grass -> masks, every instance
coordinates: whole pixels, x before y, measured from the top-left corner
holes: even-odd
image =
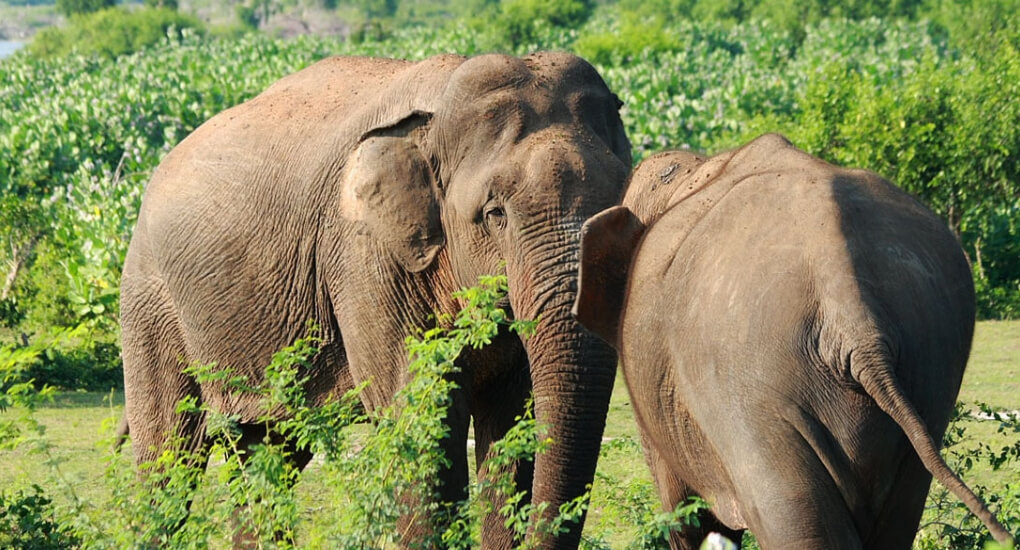
[[[59,474],[65,483],[59,483],[45,457],[20,451],[0,451],[0,488],[13,489],[36,483],[46,487],[60,486],[72,488],[79,498],[100,503],[107,491],[104,484],[103,473],[109,451],[109,439],[122,412],[123,394],[79,393],[60,393],[53,403],[39,409],[35,417],[47,428],[46,435],[53,445],[50,458],[59,461]],[[997,407],[1015,410],[1020,408],[1020,321],[1005,322],[983,322],[978,324],[972,356],[960,395],[967,402],[981,401]],[[615,450],[599,462],[599,471],[625,484],[651,479],[640,451],[633,447],[623,451]],[[621,377],[617,377],[605,434],[607,438],[637,438],[630,401]],[[1020,472],[1003,470],[993,472],[985,468],[972,471],[968,483],[1001,488],[1007,481],[1020,482]],[[1000,446],[1008,441],[1007,437],[995,433],[996,422],[968,422],[968,431],[978,439]],[[316,497],[316,472],[312,471],[301,483],[310,509]],[[623,495],[597,495],[589,524],[593,524],[602,518],[597,502]],[[625,526],[619,526],[619,541],[628,540],[629,532]],[[56,491],[54,495],[58,501],[66,501],[68,494]],[[619,487],[600,490],[620,491]],[[596,483],[596,494],[600,489]]]
[[[35,418],[46,427],[45,436],[52,446],[49,457],[20,450],[0,452],[4,459],[0,461],[0,487],[11,488],[25,487],[34,483],[45,487],[72,487],[78,496],[87,500],[101,496],[106,490],[103,478],[106,457],[110,454],[109,439],[123,410],[123,393],[111,394],[76,392],[58,394],[53,403],[37,410]]]
[[[968,402],[980,401],[1009,410],[1020,410],[1020,321],[988,321],[978,323],[968,369],[964,377],[959,399]]]

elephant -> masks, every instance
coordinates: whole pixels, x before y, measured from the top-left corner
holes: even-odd
[[[686,151],[663,152],[644,160],[633,172],[622,204],[599,213],[583,225],[579,287],[573,311],[578,321],[617,348],[647,461],[663,505],[670,510],[694,494],[711,504],[700,517],[700,525],[670,534],[671,548],[694,548],[712,530],[739,541],[745,528],[754,533],[762,549],[812,549],[909,548],[917,530],[932,474],[964,501],[1000,541],[1010,537],[977,496],[948,467],[937,451],[953,410],[970,349],[975,320],[975,298],[970,268],[960,245],[943,221],[920,203],[872,172],[836,167],[799,150],[780,134],[765,134],[734,150],[709,157]]]
[[[239,419],[244,441],[259,441],[258,400],[182,374],[183,364],[216,362],[256,384],[274,352],[304,335],[306,320],[317,322],[320,340],[305,389],[310,404],[370,382],[359,396],[368,411],[387,405],[409,378],[404,340],[414,327],[428,327],[460,308],[450,293],[477,283],[481,274],[506,274],[508,316],[539,321],[530,338],[502,332],[489,347],[463,353],[445,421],[450,435],[441,443],[449,464],[440,472],[439,499],[452,503],[467,497],[469,421],[473,420],[476,459],[480,465],[529,402],[554,445],[532,462],[522,460],[511,473],[534,503],[547,502],[549,513],[584,493],[594,474],[617,365],[615,350],[575,322],[570,311],[576,289],[580,224],[620,200],[631,165],[630,145],[618,114],[622,104],[590,64],[571,54],[542,52],[519,58],[494,54],[469,57],[442,54],[421,61],[333,56],[283,78],[255,97],[209,119],[169,152],[149,180],[123,268],[121,314],[127,422],[137,463],[152,460],[173,433],[198,450],[207,442],[204,416],[175,414],[175,403],[188,397]],[[497,515],[483,520],[483,545],[493,548],[509,547],[516,539]],[[559,537],[538,534],[542,548],[572,548],[578,545],[583,519]],[[410,532],[427,533],[438,527],[428,518],[416,518]],[[301,468],[311,457],[298,448],[292,457]]]

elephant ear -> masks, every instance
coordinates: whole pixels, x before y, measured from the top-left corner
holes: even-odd
[[[587,220],[582,227],[578,291],[572,311],[580,324],[619,350],[619,334],[631,263],[646,228],[638,218],[626,207],[616,206],[603,211]]]
[[[420,127],[419,117],[412,115],[392,124],[367,132],[347,162],[341,194],[340,209],[342,215],[349,220],[359,223],[390,252],[403,267],[412,272],[422,271],[431,264],[445,242],[433,172],[425,156],[410,135]]]

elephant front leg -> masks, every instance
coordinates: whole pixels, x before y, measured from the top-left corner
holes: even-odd
[[[402,516],[397,524],[401,534],[401,546],[408,548],[436,548],[444,546],[439,538],[449,527],[462,502],[466,500],[469,471],[467,451],[467,441],[470,419],[464,375],[458,373],[453,375],[453,381],[457,387],[450,394],[451,401],[443,421],[449,428],[449,434],[439,442],[440,449],[447,461],[446,465],[440,467],[434,490],[431,495],[431,501],[438,504],[438,509],[422,515],[421,510],[427,509],[427,504],[410,497],[404,499],[411,512]]]
[[[242,423],[238,425],[241,435],[234,443],[243,470],[247,468],[255,446],[266,443],[284,447],[284,455],[289,466],[299,471],[304,469],[314,456],[308,449],[298,446],[295,440],[285,438],[278,433],[268,430],[265,424]],[[252,513],[250,502],[234,509],[231,520],[233,534],[232,539],[234,549],[253,549],[268,546],[272,547],[282,542],[285,547],[294,545],[293,532],[278,531],[258,533],[255,523],[251,521]],[[298,479],[292,479],[286,482],[288,488],[293,489],[293,484]],[[239,471],[234,475],[242,475]]]
[[[408,274],[389,262],[388,256],[367,242],[347,242],[345,252],[355,259],[346,264],[332,280],[337,281],[329,292],[353,385],[368,383],[358,396],[370,415],[382,408],[394,404],[394,396],[412,380],[408,366],[407,335],[435,326],[435,311],[445,311],[436,305],[439,301],[436,296],[449,294],[434,287],[433,279]],[[458,388],[452,391],[449,406],[442,420],[449,434],[438,442],[447,462],[435,474],[437,479],[420,479],[415,482],[429,485],[428,491],[410,490],[400,497],[408,512],[398,520],[397,530],[403,546],[430,547],[442,546],[436,542],[449,524],[451,509],[465,498],[468,481],[467,436],[470,418],[467,400],[469,385],[464,374],[451,374]],[[438,507],[428,506],[438,502]]]
[[[476,446],[475,451],[478,479],[488,481],[511,480],[516,491],[528,491],[528,495],[521,504],[529,503],[534,475],[534,460],[518,460],[494,469],[490,460],[494,455],[493,445],[505,436],[525,411],[525,405],[530,394],[530,381],[526,375],[526,367],[484,390],[475,394],[474,431]],[[508,495],[491,488],[481,496],[491,508],[489,512],[482,520],[482,547],[494,549],[512,548],[520,545],[521,541],[516,531],[505,525],[507,519],[498,511],[505,505]]]

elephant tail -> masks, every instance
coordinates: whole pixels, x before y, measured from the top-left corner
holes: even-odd
[[[128,437],[130,430],[126,414],[124,414],[121,419],[115,433],[113,447],[114,454],[119,451]]]
[[[869,395],[874,399],[881,409],[893,419],[902,429],[927,470],[944,486],[959,498],[975,516],[982,521],[997,542],[1008,546],[1013,543],[1013,537],[988,508],[982,499],[950,468],[941,455],[937,444],[914,406],[906,396],[885,359],[880,360],[883,364],[874,364],[874,355],[869,354],[861,368],[855,368],[855,377]]]

